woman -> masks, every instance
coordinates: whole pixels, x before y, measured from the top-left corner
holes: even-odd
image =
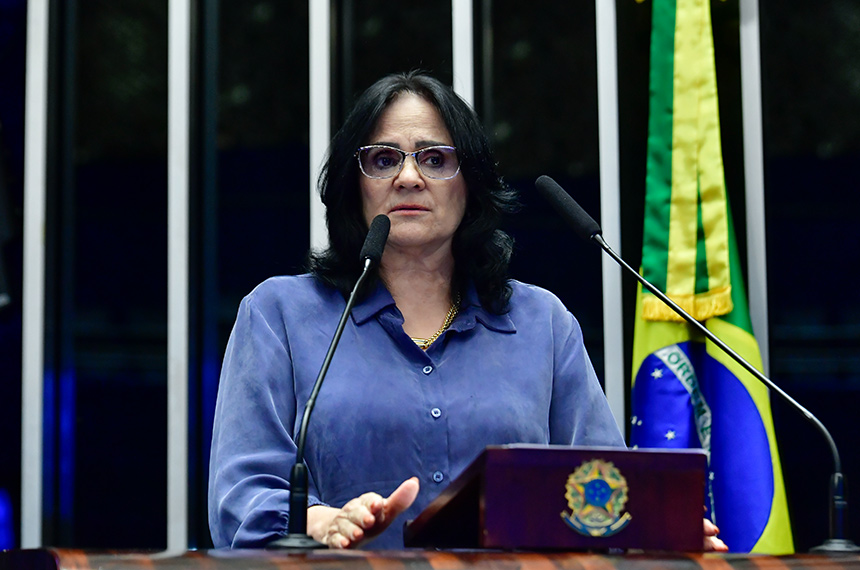
[[[310,426],[305,457],[310,471],[308,534],[336,549],[359,545],[374,537],[373,548],[402,548],[402,524],[390,524],[401,513],[412,519],[487,445],[517,442],[624,446],[584,347],[579,325],[558,299],[545,290],[506,279],[512,240],[498,229],[502,216],[514,209],[515,195],[498,177],[487,141],[473,111],[448,88],[428,76],[410,73],[385,77],[365,92],[333,141],[320,185],[326,210],[331,248],[311,258],[311,274],[268,279],[243,300],[224,360],[215,419],[210,472],[210,525],[215,546],[260,547],[286,533],[288,516],[289,474],[295,455],[294,433],[349,292],[359,273],[358,255],[370,221],[380,213],[390,217],[391,229],[375,282],[368,286],[353,311],[321,391]]]

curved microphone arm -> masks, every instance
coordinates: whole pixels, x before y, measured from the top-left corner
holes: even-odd
[[[644,287],[672,309],[723,351],[769,388],[799,410],[810,421],[814,424],[826,439],[830,447],[834,462],[834,468],[835,472],[841,472],[841,462],[839,453],[834,440],[829,432],[820,420],[768,378],[750,363],[716,336],[699,321],[693,317],[631,267],[606,243],[601,234],[596,234],[590,238],[618,263],[631,272]]]
[[[829,520],[829,538],[824,544],[811,549],[815,552],[837,553],[842,552],[856,552],[860,549],[845,537],[845,524],[847,516],[847,503],[844,493],[844,481],[840,456],[835,441],[830,433],[820,420],[715,335],[700,322],[693,317],[631,267],[607,244],[600,233],[596,232],[590,238],[619,264],[627,270],[650,292],[671,308],[688,323],[733,359],[757,379],[799,411],[817,428],[827,441],[833,458],[834,468],[830,483]]]
[[[700,322],[691,316],[661,291],[643,277],[610,248],[601,235],[601,228],[587,212],[562,188],[549,176],[540,176],[535,183],[536,188],[582,239],[596,243],[622,267],[631,273],[644,287],[677,313],[704,336],[732,358],[762,383],[802,413],[824,436],[830,448],[834,464],[834,472],[831,478],[829,511],[830,517],[830,538],[822,545],[811,550],[818,552],[836,553],[855,552],[860,550],[852,541],[845,538],[845,524],[847,517],[847,504],[844,493],[844,481],[840,456],[834,440],[822,422],[716,336]]]

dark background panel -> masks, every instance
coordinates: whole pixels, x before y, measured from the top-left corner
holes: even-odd
[[[120,4],[99,0],[80,0],[51,3],[52,44],[50,49],[46,258],[45,421],[45,540],[50,544],[96,548],[166,545],[166,453],[166,276],[167,183],[166,172],[167,116],[167,4],[136,0]]]
[[[860,402],[860,300],[850,292],[860,276],[860,227],[857,222],[860,200],[856,165],[860,162],[860,118],[855,110],[860,106],[860,59],[856,58],[860,44],[855,25],[860,21],[860,4],[831,0],[811,5],[795,0],[776,2],[769,0],[761,3],[761,26],[764,123],[767,262],[771,359],[771,375],[777,383],[819,417],[831,432],[841,454],[850,504],[848,526],[851,539],[860,540],[860,512],[856,498],[860,483],[860,456],[855,452],[860,438],[854,421]],[[821,542],[828,534],[822,505],[826,503],[832,462],[823,437],[782,402],[774,402],[775,423],[778,431],[790,512],[799,551]]]
[[[430,73],[449,85],[453,81],[451,0],[429,0],[422,2],[404,2],[395,6],[384,0],[339,0],[334,3],[334,15],[337,34],[334,53],[332,107],[332,128],[336,130],[345,118],[357,96],[378,79],[389,73],[420,70]]]
[[[4,544],[0,544],[0,548],[15,546],[20,524],[20,506],[21,376],[22,354],[21,330],[22,326],[23,196],[24,98],[26,26],[26,0],[0,2],[0,112],[0,363],[0,446],[0,503],[10,510],[8,515],[12,524]]]
[[[492,141],[502,175],[521,194],[522,210],[508,222],[507,226],[515,240],[515,250],[510,273],[516,279],[542,286],[554,292],[576,316],[583,328],[586,345],[599,376],[603,378],[603,337],[600,251],[574,236],[560,218],[535,191],[534,182],[541,175],[550,175],[598,220],[600,211],[600,194],[598,160],[596,33],[594,4],[586,2],[536,2],[536,9],[523,16],[522,3],[512,0],[496,0],[482,3],[483,12],[475,19],[481,26],[476,33],[485,49],[477,52],[477,107]]]

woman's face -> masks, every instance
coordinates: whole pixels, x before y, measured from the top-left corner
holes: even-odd
[[[392,222],[388,242],[389,247],[424,250],[429,253],[446,247],[450,253],[452,238],[465,213],[467,189],[461,172],[448,180],[426,177],[417,167],[415,157],[407,156],[400,172],[391,178],[374,179],[359,175],[364,217],[368,225],[377,214],[386,214]],[[453,146],[453,141],[437,109],[423,98],[411,93],[401,93],[388,106],[381,116],[366,145],[381,144],[411,152],[435,145]]]

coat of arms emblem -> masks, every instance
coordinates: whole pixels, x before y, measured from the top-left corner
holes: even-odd
[[[628,498],[628,489],[626,480],[613,463],[597,459],[585,462],[568,476],[565,495],[570,511],[561,512],[561,517],[572,529],[586,536],[599,537],[606,537],[614,535],[625,527],[631,519],[631,515],[623,511]]]

